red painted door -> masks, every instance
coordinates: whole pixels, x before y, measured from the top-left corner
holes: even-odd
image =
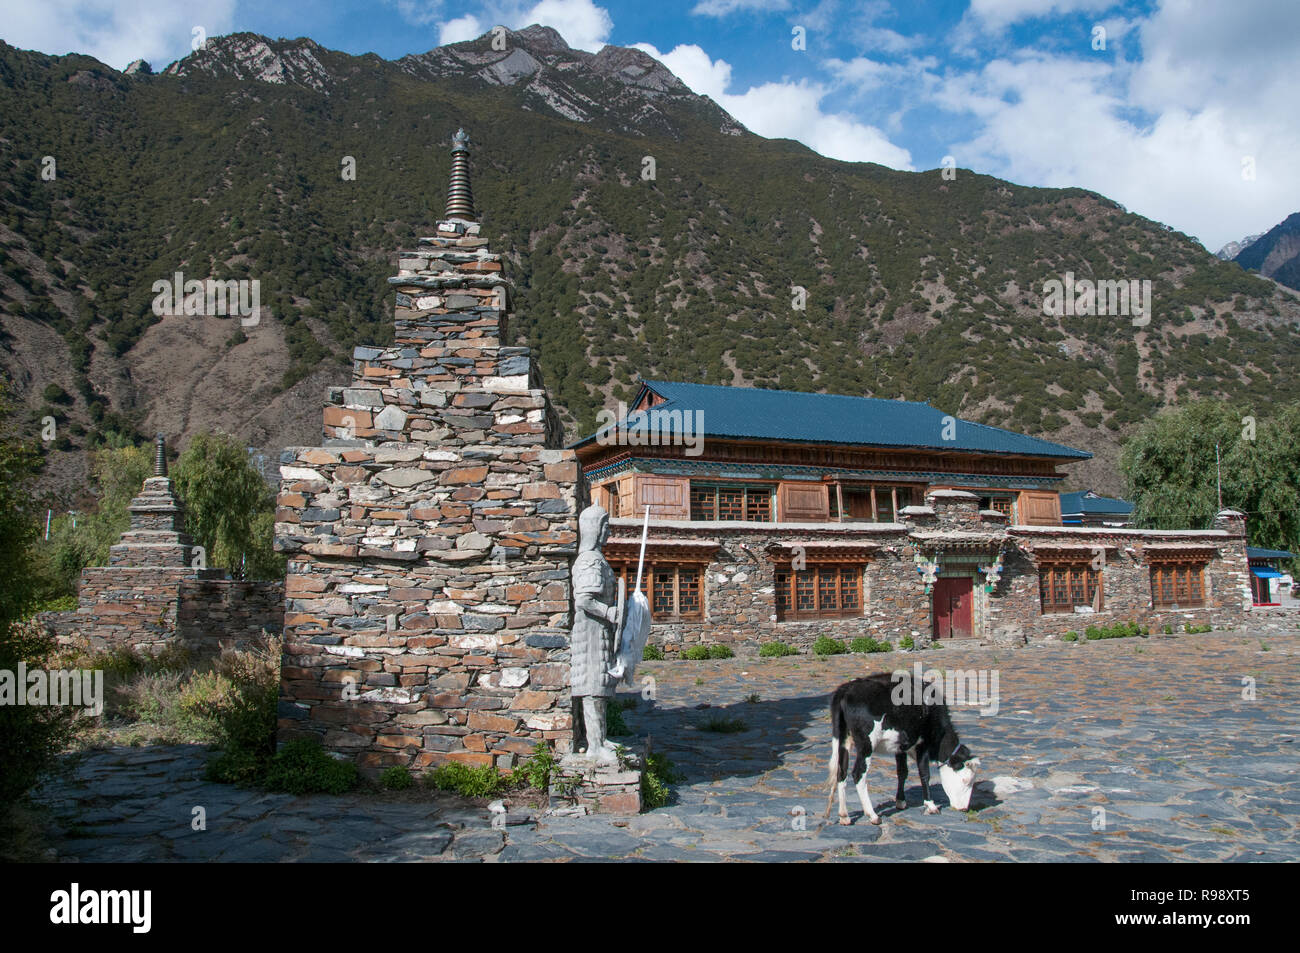
[[[973,583],[971,578],[937,578],[932,590],[934,627],[934,636],[939,639],[968,638],[973,635]]]

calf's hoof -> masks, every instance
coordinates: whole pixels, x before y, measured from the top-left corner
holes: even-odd
[[[897,811],[902,811],[906,809],[907,805],[906,799],[900,799],[895,800],[895,807]]]
[[[874,816],[869,819],[870,823],[879,827],[882,823],[882,819],[878,816]]]
[[[930,815],[936,815],[940,813],[940,809],[937,805],[928,802],[925,807],[925,814]]]
[[[851,819],[846,815],[840,815],[837,822],[841,825],[848,826],[852,824]]]

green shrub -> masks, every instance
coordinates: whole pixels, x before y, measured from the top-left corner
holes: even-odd
[[[1169,624],[1165,624],[1163,627],[1163,633],[1168,635],[1173,633],[1173,627]]]
[[[664,660],[665,656],[661,648],[648,644],[643,648],[643,661],[659,661]]]
[[[679,773],[671,761],[664,754],[652,753],[647,756],[641,784],[642,809],[651,810],[667,805],[671,796],[671,785],[678,784],[686,779]]]
[[[407,767],[400,765],[391,765],[380,774],[378,780],[380,786],[388,790],[396,791],[409,789],[414,784],[414,779]]]
[[[686,649],[682,653],[682,657],[687,660],[706,660],[710,657],[709,652],[709,647],[700,645],[698,646],[692,646]]]
[[[742,719],[717,715],[698,725],[698,730],[716,733],[738,733],[749,730],[748,724]]]
[[[470,766],[459,762],[450,762],[439,766],[425,776],[428,784],[436,789],[454,791],[466,797],[488,797],[503,793],[509,786],[510,778],[504,777],[491,765]]]
[[[759,656],[764,658],[775,657],[782,657],[799,654],[797,648],[780,641],[773,641],[761,644],[759,651]]]
[[[116,688],[119,714],[130,720],[158,725],[169,725],[176,721],[175,712],[185,677],[184,673],[174,672],[151,673],[141,672],[130,677],[126,683]]]
[[[285,744],[270,760],[265,777],[265,784],[268,790],[300,795],[312,793],[343,794],[353,789],[358,781],[358,773],[354,764],[332,758],[315,740],[299,739]]]
[[[1063,635],[1062,640],[1066,642],[1073,642],[1077,641],[1079,637],[1077,632],[1073,631],[1068,631]]]
[[[1195,634],[1210,632],[1212,630],[1212,626],[1208,624],[1198,624],[1194,625],[1190,623],[1185,623],[1184,628],[1185,632]]]
[[[908,651],[914,650],[915,644],[913,637],[910,635],[902,637],[899,644],[900,649]]]
[[[550,746],[543,742],[536,744],[529,759],[514,769],[511,776],[512,782],[519,783],[535,789],[545,791],[549,789],[550,780],[558,763]]]
[[[820,656],[843,654],[849,651],[842,641],[836,640],[826,636],[820,636],[814,643],[812,649],[813,654]]]
[[[1089,640],[1099,640],[1145,636],[1149,635],[1149,627],[1139,625],[1130,619],[1129,621],[1120,622],[1108,627],[1089,626],[1085,631],[1085,637]],[[1067,632],[1066,641],[1073,641]]]
[[[7,704],[0,707],[0,809],[17,801],[55,761],[56,757],[75,736],[79,715],[71,707],[48,705],[19,705]],[[55,642],[38,623],[31,621],[10,624],[0,621],[0,669],[15,673],[21,661],[31,669],[50,667],[49,660],[55,651]]]
[[[623,706],[615,699],[609,699],[606,710],[606,732],[608,736],[625,736],[632,733],[623,716]]]
[[[728,646],[722,645],[714,645],[709,647],[708,657],[711,659],[729,659],[734,657],[734,653]]]
[[[221,711],[217,730],[222,753],[207,765],[208,779],[224,783],[253,784],[262,777],[274,753],[282,645],[280,637],[270,637],[260,644],[241,651],[225,651],[217,662],[217,671],[233,683],[235,691]]]
[[[892,645],[887,642],[879,642],[871,637],[860,637],[852,640],[849,645],[850,651],[854,653],[875,653],[892,651]]]

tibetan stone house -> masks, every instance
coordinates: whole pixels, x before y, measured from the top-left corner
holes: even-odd
[[[1153,625],[1234,619],[1251,603],[1242,514],[1224,510],[1210,530],[1160,531],[1062,525],[1058,486],[1066,475],[1060,468],[1091,454],[1062,445],[954,418],[924,403],[646,381],[626,415],[574,444],[594,499],[614,515],[607,558],[633,584],[641,519],[650,510],[650,539],[643,585],[656,622],[650,638],[670,650],[701,641],[751,645],[774,639],[805,646],[820,636],[930,639],[989,638],[1008,642],[1127,620]]]

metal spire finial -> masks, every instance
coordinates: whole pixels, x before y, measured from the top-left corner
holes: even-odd
[[[167,470],[165,446],[165,437],[160,431],[155,438],[155,458],[154,463],[153,476],[158,477],[167,477]]]
[[[445,218],[456,218],[472,222],[477,221],[470,182],[469,171],[469,139],[463,129],[459,129],[453,138],[451,174],[447,196]]]

